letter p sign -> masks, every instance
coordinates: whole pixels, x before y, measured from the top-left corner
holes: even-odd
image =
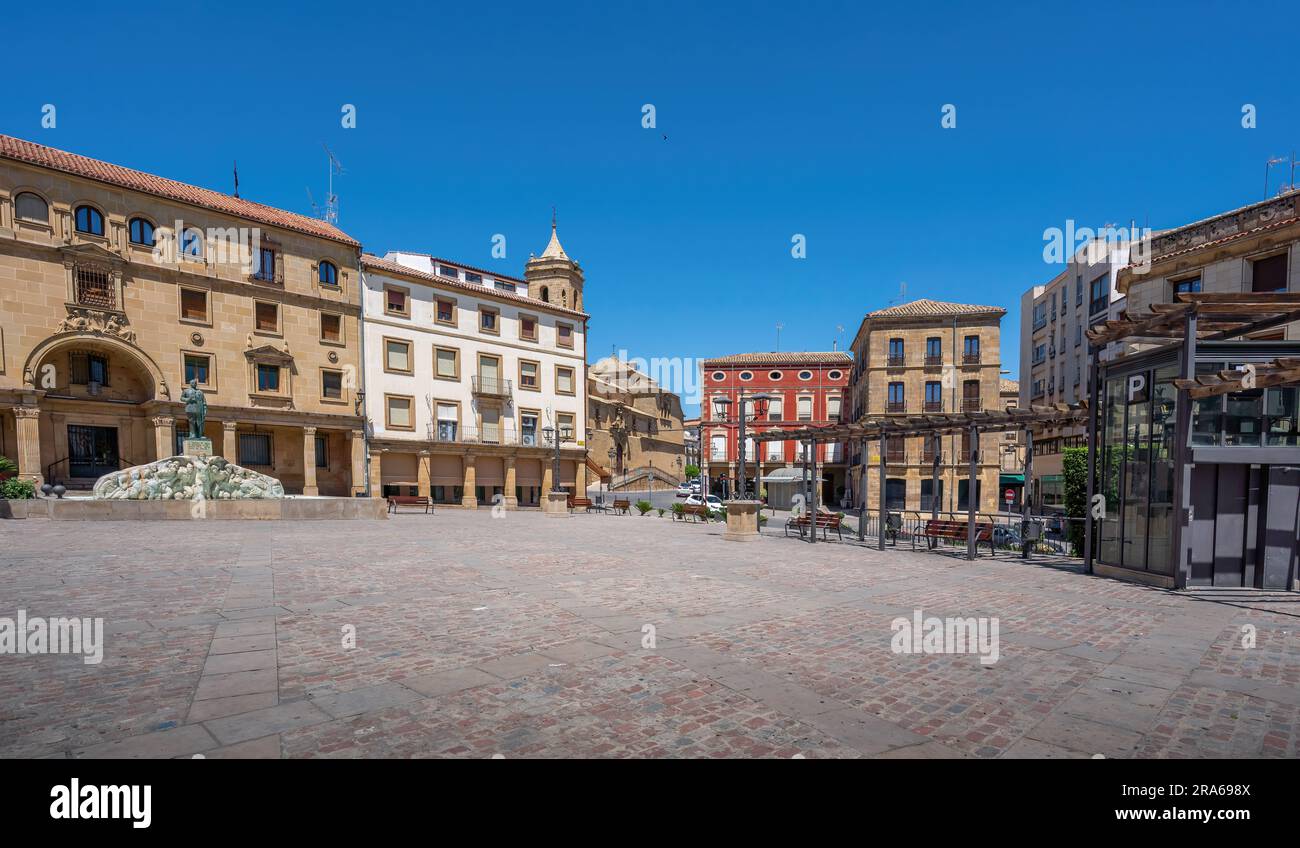
[[[1147,377],[1145,373],[1137,373],[1129,376],[1127,380],[1127,401],[1129,404],[1142,402],[1148,400],[1147,393]]]

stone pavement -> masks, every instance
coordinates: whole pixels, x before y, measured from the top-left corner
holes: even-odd
[[[1032,563],[890,549],[883,553],[848,543],[806,544],[770,528],[759,543],[723,542],[721,526],[685,525],[654,517],[587,515],[555,520],[535,512],[441,511],[399,516],[387,522],[102,522],[0,521],[0,615],[104,617],[106,653],[98,666],[71,655],[0,655],[0,756],[11,757],[616,757],[1299,757],[1300,747],[1300,596],[1236,591],[1178,594],[1081,574],[1067,563]],[[923,615],[999,618],[1000,659],[987,666],[974,654],[904,654],[891,652],[892,620]],[[1242,647],[1245,625],[1253,626],[1254,646]]]

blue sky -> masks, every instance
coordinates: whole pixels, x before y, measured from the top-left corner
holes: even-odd
[[[1004,305],[1004,368],[1016,372],[1019,295],[1057,272],[1042,260],[1043,228],[1116,222],[1174,226],[1263,197],[1265,159],[1300,148],[1293,46],[1300,23],[1290,3],[1093,5],[1047,10],[1040,4],[859,4],[523,3],[425,5],[316,3],[283,11],[266,4],[179,2],[162,14],[127,15],[119,5],[41,13],[33,3],[6,10],[7,27],[31,55],[10,54],[15,84],[0,87],[0,131],[227,192],[237,159],[243,196],[310,214],[307,190],[325,195],[327,143],[347,169],[337,183],[342,227],[372,251],[418,249],[519,276],[528,254],[545,248],[552,205],[558,206],[562,242],[586,269],[592,359],[618,346],[634,355],[695,357],[775,348],[776,322],[782,322],[781,349],[824,349],[849,343],[864,311],[890,304],[906,281],[908,296]],[[44,103],[57,105],[58,128],[39,126]],[[940,129],[942,105],[957,106],[957,128]],[[507,259],[490,257],[494,233],[507,235]],[[345,102],[357,106],[357,128],[340,127]],[[1256,105],[1258,128],[1242,129],[1241,108]],[[791,236],[807,238],[807,259],[791,258]],[[645,103],[656,106],[657,129],[641,127]]]

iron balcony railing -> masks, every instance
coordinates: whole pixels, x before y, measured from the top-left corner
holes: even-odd
[[[472,380],[472,390],[474,394],[496,397],[506,397],[511,395],[512,387],[512,380],[480,375],[473,375]]]
[[[977,398],[963,398],[961,402],[961,412],[977,412],[981,410],[981,399]]]
[[[932,354],[927,354],[924,359],[924,365],[927,367],[938,367],[943,364],[942,355]]]
[[[929,400],[924,402],[924,412],[943,412],[943,401],[935,401]]]
[[[890,413],[901,413],[906,411],[906,403],[902,401],[889,401],[886,406],[886,411]]]
[[[429,441],[442,443],[518,445],[526,447],[537,446],[545,446],[539,434],[531,430],[518,431],[513,428],[503,425],[478,428],[461,426],[458,422],[439,421],[429,427]]]
[[[963,364],[980,364],[981,360],[981,355],[977,352],[972,352],[968,353],[964,353],[962,358]]]
[[[890,367],[899,367],[905,365],[905,355],[892,354],[887,357],[887,365]]]

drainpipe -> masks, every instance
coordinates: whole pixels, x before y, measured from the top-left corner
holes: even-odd
[[[365,299],[367,288],[367,276],[363,269],[361,258],[362,252],[358,248],[359,294],[359,322],[358,333],[360,344],[359,384],[361,392],[365,392],[366,348],[365,344],[366,336],[364,321],[365,317]],[[371,465],[370,452],[370,429],[367,425],[368,418],[364,404],[361,410],[364,453],[363,480],[363,490],[368,497],[370,493],[370,469]],[[416,414],[413,408],[412,415]]]

